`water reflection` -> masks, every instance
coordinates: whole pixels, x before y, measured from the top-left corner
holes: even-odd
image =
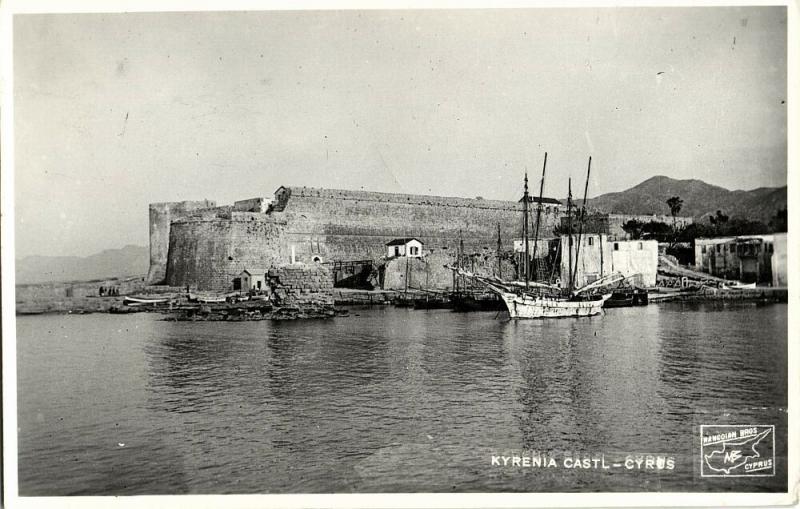
[[[709,411],[720,412],[727,409],[741,408],[743,403],[752,406],[781,406],[786,394],[786,317],[783,306],[773,306],[777,313],[747,312],[757,309],[752,304],[739,304],[672,305],[664,308],[663,315],[673,326],[663,331],[660,353],[659,374],[663,397],[685,413],[692,413],[698,404]]]
[[[596,318],[534,321],[503,321],[491,313],[458,313],[385,308],[354,310],[350,317],[324,321],[219,323],[158,321],[158,316],[21,317],[19,332],[20,487],[25,494],[445,491],[724,489],[695,477],[693,442],[696,424],[724,419],[740,422],[775,422],[782,437],[785,432],[786,306],[754,307],[664,305],[612,310]],[[671,475],[491,468],[490,454],[522,450],[564,453],[674,453],[680,465]],[[747,486],[755,491],[785,487],[785,463],[779,463],[779,475]]]

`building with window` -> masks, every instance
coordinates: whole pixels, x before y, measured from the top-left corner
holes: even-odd
[[[776,241],[785,246],[786,233],[780,234],[747,235],[734,237],[702,238],[695,239],[695,265],[697,269],[718,277],[750,283],[775,284],[774,279],[775,271],[785,273],[785,253],[781,259],[781,253],[775,256],[775,247]],[[782,266],[778,266],[773,269],[773,260]]]
[[[415,238],[401,238],[399,239],[394,239],[387,243],[386,242],[387,253],[387,257],[391,258],[392,257],[404,256],[409,257],[422,257],[423,242]]]
[[[658,265],[658,242],[654,240],[610,240],[607,234],[582,234],[579,244],[577,235],[573,235],[572,259],[577,261],[574,285],[577,288],[614,273],[619,273],[630,279],[632,283],[642,287],[655,287]],[[561,238],[562,247],[561,262],[561,286],[566,287],[569,280],[569,237],[564,234]]]
[[[240,273],[239,277],[234,279],[234,290],[246,291],[255,290],[257,291],[266,289],[266,274],[268,270],[267,268],[258,269],[248,268],[250,269],[245,269]]]

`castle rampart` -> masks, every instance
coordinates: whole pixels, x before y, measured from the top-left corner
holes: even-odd
[[[243,269],[282,264],[289,258],[282,249],[286,244],[284,237],[285,225],[274,221],[264,214],[250,213],[234,213],[231,218],[187,218],[173,222],[170,231],[169,253],[166,271],[166,283],[171,286],[195,286],[201,289],[225,290],[231,286],[233,278],[239,275]]]
[[[386,242],[396,238],[415,237],[424,242],[426,254],[436,250],[456,250],[462,240],[466,251],[479,251],[486,247],[496,248],[498,224],[502,241],[510,247],[511,239],[521,237],[522,227],[521,205],[517,202],[353,191],[345,191],[304,188],[280,188],[276,193],[272,215],[286,217],[288,237],[296,243],[296,255],[311,257],[323,255],[337,259],[377,258],[384,255]],[[553,237],[553,230],[559,222],[561,207],[549,204],[543,208],[540,236]],[[330,249],[327,253],[321,250],[325,244]]]
[[[169,240],[170,225],[173,220],[183,217],[187,214],[200,209],[207,209],[216,205],[214,201],[201,200],[199,201],[188,201],[150,204],[149,208],[150,248],[150,266],[147,278],[147,283],[154,284],[163,282],[166,276],[166,269]]]
[[[245,268],[285,264],[293,261],[306,263],[371,259],[378,260],[385,256],[385,243],[396,238],[416,237],[424,243],[423,253],[447,253],[454,257],[462,242],[466,254],[496,249],[499,224],[501,241],[506,249],[512,249],[512,240],[522,235],[522,206],[519,202],[355,191],[280,187],[273,199],[261,198],[240,201],[233,207],[204,207],[185,208],[181,218],[170,208],[168,231],[169,242],[164,264],[167,284],[174,286],[196,286],[202,289],[229,290],[233,279]],[[553,237],[563,209],[559,204],[543,202],[540,238]],[[154,245],[160,247],[164,233],[154,235],[151,228],[151,253]],[[150,272],[160,274],[158,264]],[[243,209],[259,212],[239,212]]]

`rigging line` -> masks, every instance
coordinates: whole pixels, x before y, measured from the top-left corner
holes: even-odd
[[[547,158],[547,152],[545,152],[543,169],[541,178],[539,200],[537,206],[536,224],[535,228],[534,243],[533,266],[534,266],[534,276],[538,278],[538,266],[537,255],[538,239],[542,205],[544,183]]]
[[[568,254],[569,258],[568,269],[568,290],[570,294],[573,290],[573,263],[572,265],[573,257],[572,214],[571,215],[572,207],[571,176],[568,180],[567,218],[568,228]]]
[[[555,271],[557,266],[555,262],[559,257],[559,255],[561,251],[561,240],[559,237],[559,239],[556,252],[554,257],[553,258],[553,263],[551,271],[551,273],[549,281],[551,284],[554,279]]]
[[[587,197],[592,158],[590,155],[589,159],[585,187],[583,202],[580,214],[579,224],[578,243],[576,247],[576,259],[575,272],[573,276],[573,281],[577,278],[577,266],[578,258],[580,250],[585,216],[586,210],[586,201]],[[600,247],[602,250],[602,245]]]

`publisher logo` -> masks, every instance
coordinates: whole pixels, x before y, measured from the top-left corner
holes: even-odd
[[[775,427],[771,425],[700,425],[701,441],[701,477],[738,477],[775,476]]]

